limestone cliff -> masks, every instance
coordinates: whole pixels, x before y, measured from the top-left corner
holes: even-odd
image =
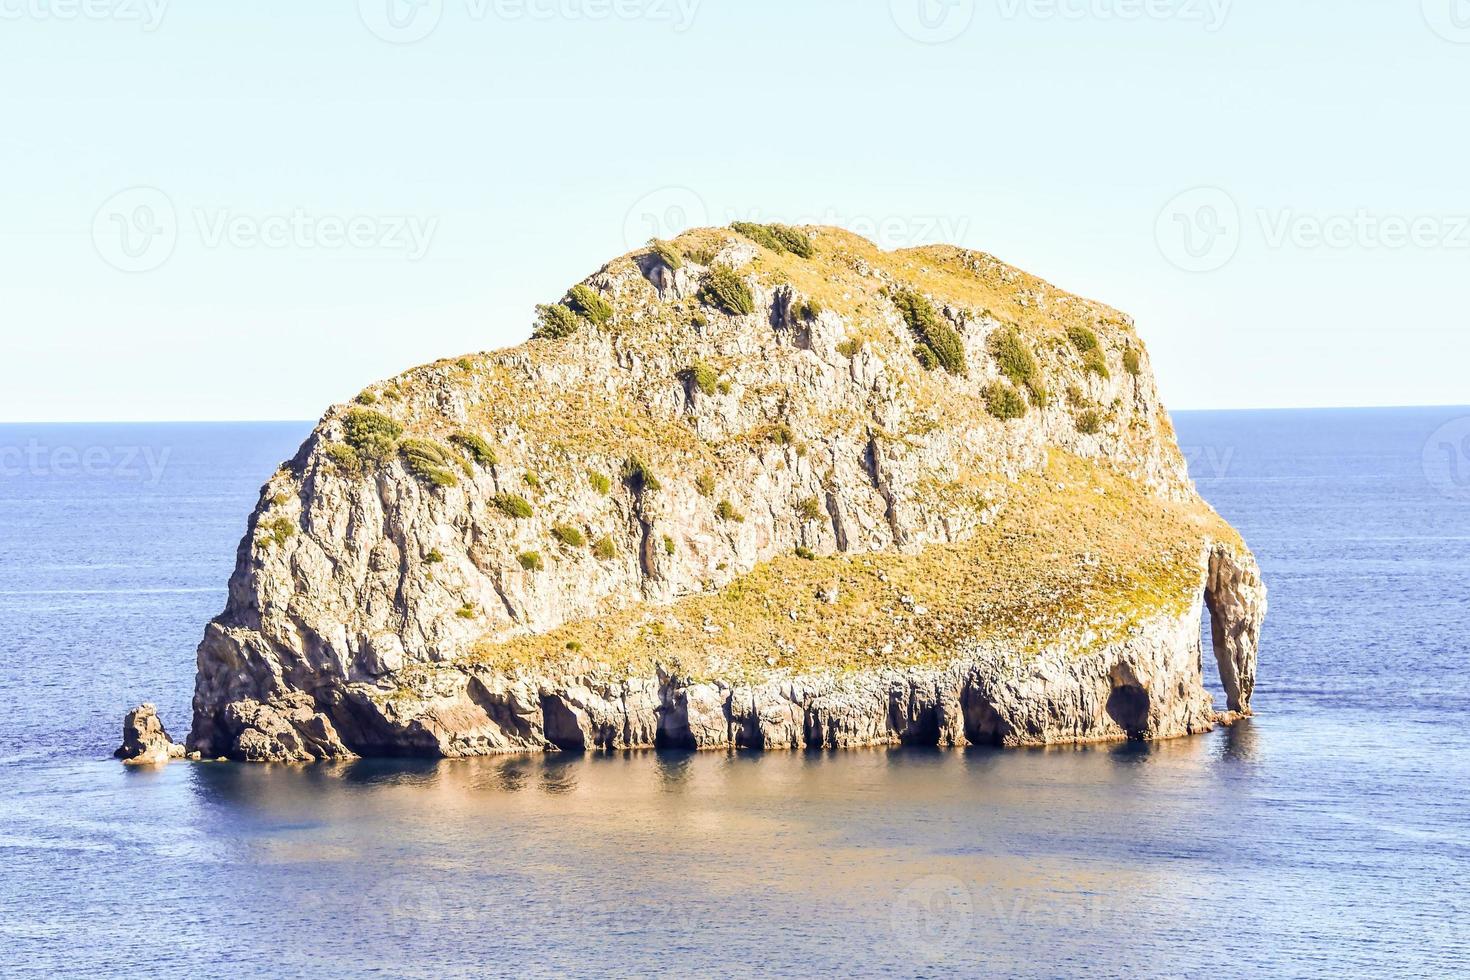
[[[297,454],[265,486],[238,556],[225,611],[208,626],[199,653],[190,750],[242,759],[300,761],[364,754],[465,755],[504,751],[667,745],[785,747],[898,743],[1015,745],[1177,735],[1208,730],[1218,717],[1202,685],[1199,619],[1207,602],[1230,713],[1249,712],[1266,591],[1244,542],[1194,493],[1132,321],[1115,310],[1071,296],[981,253],[936,246],[886,253],[838,229],[744,226],[696,231],[613,261],[540,312],[539,337],[515,349],[437,362],[375,386],[328,412]]]

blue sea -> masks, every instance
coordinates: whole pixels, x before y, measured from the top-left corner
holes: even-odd
[[[237,544],[261,484],[310,429],[304,424],[0,426],[0,975],[19,976],[806,976],[821,975],[1109,977],[1466,975],[1470,964],[1470,409],[1178,413],[1174,420],[1202,493],[1247,535],[1272,587],[1253,721],[1211,735],[1167,743],[1024,751],[863,750],[833,753],[649,753],[432,762],[372,761],[307,768],[204,764],[131,772],[110,759],[126,709],[152,699],[176,737],[186,734],[196,646],[205,622],[221,610]]]

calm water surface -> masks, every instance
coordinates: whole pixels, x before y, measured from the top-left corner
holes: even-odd
[[[305,435],[309,425],[0,426],[0,973],[6,976],[77,975],[807,975],[837,973],[943,976],[1447,975],[1470,972],[1470,494],[1425,471],[1422,453],[1433,432],[1470,409],[1201,413],[1175,417],[1202,492],[1242,529],[1260,556],[1272,589],[1255,720],[1230,731],[1167,744],[1018,752],[883,750],[800,754],[660,754],[347,764],[304,769],[192,764],[134,773],[108,760],[125,709],[150,698],[178,736],[186,729],[194,650],[205,621],[221,609],[234,552],[259,486]]]

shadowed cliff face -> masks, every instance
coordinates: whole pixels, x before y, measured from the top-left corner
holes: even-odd
[[[1216,717],[1200,682],[1199,614],[1208,601],[1230,711],[1248,712],[1265,591],[1245,544],[1194,493],[1131,320],[1105,306],[1073,297],[982,254],[941,247],[887,253],[834,228],[703,232],[610,263],[541,315],[546,340],[415,369],[329,411],[295,458],[270,478],[241,546],[226,611],[207,627],[199,652],[191,749],[210,755],[295,761],[359,754],[465,755],[501,751],[666,745],[830,746],[900,742],[1029,744],[1177,735],[1209,729]]]

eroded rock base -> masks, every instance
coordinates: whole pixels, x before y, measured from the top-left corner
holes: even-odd
[[[1176,737],[1210,731],[1220,718],[1201,682],[1200,603],[1140,627],[1125,641],[1088,654],[1055,650],[1025,661],[997,651],[938,666],[810,677],[774,678],[759,684],[692,683],[673,677],[614,679],[595,672],[573,677],[508,676],[468,666],[448,666],[388,696],[381,685],[353,684],[312,697],[297,692],[275,702],[237,702],[198,725],[190,748],[250,761],[300,762],[367,756],[457,757],[555,750],[578,751],[664,747],[790,749],[912,744],[1025,746]]]

